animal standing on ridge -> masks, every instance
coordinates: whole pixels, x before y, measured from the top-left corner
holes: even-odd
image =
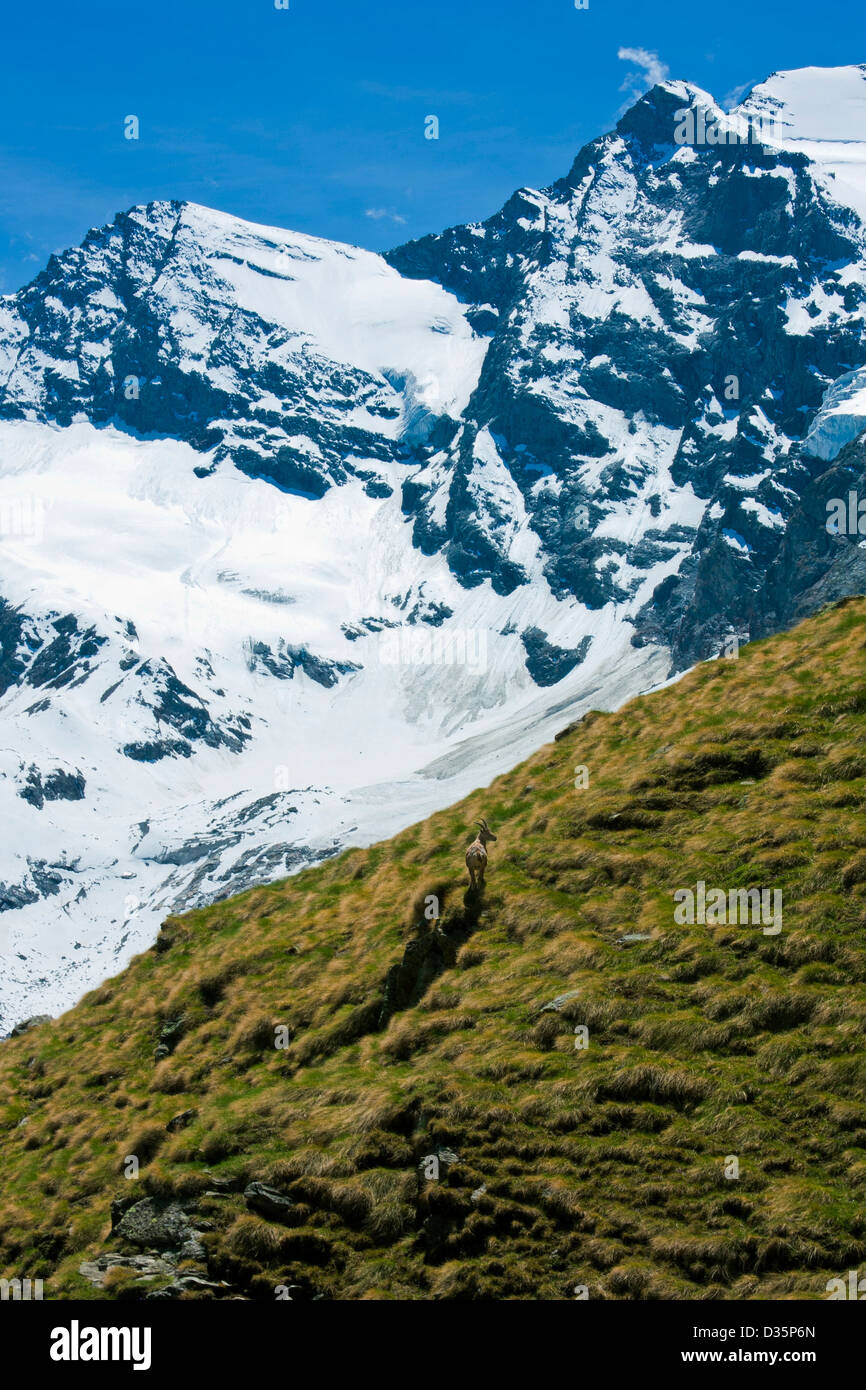
[[[497,838],[490,829],[484,818],[476,822],[480,827],[477,837],[468,847],[465,858],[470,877],[470,888],[484,887],[484,876],[488,861],[486,846],[488,842],[496,842]]]

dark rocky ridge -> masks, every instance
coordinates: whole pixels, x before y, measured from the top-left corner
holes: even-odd
[[[466,493],[473,442],[484,428],[493,434],[544,546],[546,575],[557,594],[573,594],[592,609],[629,596],[598,560],[619,554],[638,570],[654,558],[645,538],[635,547],[593,533],[614,502],[636,497],[643,471],[617,460],[616,442],[561,408],[561,390],[682,433],[670,469],[674,484],[690,484],[707,506],[699,529],[658,532],[658,544],[686,538],[690,548],[679,573],[664,579],[636,622],[636,642],[661,641],[672,647],[674,670],[716,652],[726,634],[736,632],[742,640],[776,630],[797,615],[813,611],[825,588],[812,589],[832,553],[833,578],[825,593],[862,592],[862,567],[849,536],[829,544],[812,501],[816,465],[798,447],[829,383],[863,361],[863,285],[841,273],[863,255],[863,233],[853,213],[826,200],[804,156],[750,144],[694,147],[692,163],[674,163],[674,116],[684,97],[657,86],[624,116],[615,132],[584,147],[566,178],[540,193],[522,189],[491,219],[397,247],[386,258],[404,275],[434,278],[482,312],[493,340],[459,440],[447,456],[451,495],[444,525],[435,525],[426,508],[433,489],[412,478],[404,486],[404,509],[414,516],[416,543],[427,551],[443,546],[454,571],[469,585],[487,577],[505,592],[525,579],[491,541]],[[575,302],[599,270],[591,252],[598,218],[604,214],[606,178],[614,195],[619,177],[634,189],[634,206],[616,225],[615,276],[646,293],[661,322],[651,328],[615,311],[601,318],[581,313]],[[821,290],[840,297],[843,309],[805,335],[786,332],[785,302]],[[532,321],[533,285],[552,267],[570,302],[567,331]],[[681,342],[683,296],[659,285],[659,275],[677,280],[708,321],[689,351]],[[666,217],[678,214],[683,236],[709,254],[679,254],[664,245]],[[541,460],[561,484],[555,499],[534,490],[526,459]],[[783,518],[782,528],[768,528],[741,505],[749,497]],[[578,352],[553,368],[541,360],[545,348],[566,341]],[[581,479],[586,463],[614,455],[591,491]],[[788,561],[790,525],[796,525],[800,562]],[[738,398],[720,409],[729,377],[737,377]],[[580,507],[589,512],[589,524],[576,533],[571,519]],[[750,550],[737,555],[724,538],[730,529]],[[730,439],[707,432],[736,420]],[[540,375],[552,381],[555,392],[532,390]],[[768,470],[770,475],[753,488],[741,482]]]

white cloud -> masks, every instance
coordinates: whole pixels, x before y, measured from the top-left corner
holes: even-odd
[[[721,104],[724,110],[728,111],[740,103],[748,94],[754,86],[756,82],[748,82],[736,87],[726,94]]]
[[[642,48],[620,47],[617,55],[619,59],[630,63],[641,69],[641,72],[632,72],[628,74],[621,86],[620,90],[628,93],[636,99],[653,86],[665,80],[669,72],[668,66],[660,60],[657,53]]]
[[[403,216],[385,208],[378,207],[365,209],[365,216],[373,220],[379,221],[384,219],[388,219],[398,224],[405,224],[407,219]]]

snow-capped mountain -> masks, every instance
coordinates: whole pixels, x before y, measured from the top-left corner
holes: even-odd
[[[863,477],[866,377],[866,67],[776,74],[729,114],[691,85],[668,81],[650,91],[549,190],[520,189],[493,218],[403,246],[385,257],[178,203],[134,208],[51,262],[30,286],[0,301],[0,789],[7,830],[0,858],[0,1032],[25,1015],[62,1008],[151,942],[164,915],[275,878],[351,843],[371,842],[488,782],[588,706],[613,706],[738,638],[765,634],[866,581],[858,535],[827,533],[825,500]],[[713,139],[682,141],[685,112]]]
[[[493,219],[402,247],[388,258],[403,273],[433,278],[487,312],[497,327],[458,443],[409,484],[420,545],[443,545],[456,573],[485,574],[505,590],[523,582],[504,529],[485,525],[482,509],[463,505],[475,475],[480,439],[495,438],[498,457],[519,488],[533,528],[544,540],[545,574],[555,594],[636,611],[635,642],[651,638],[671,647],[677,669],[715,652],[730,633],[746,639],[772,630],[787,618],[775,607],[766,582],[787,526],[816,475],[816,460],[833,456],[814,445],[835,429],[834,447],[855,436],[856,384],[849,377],[864,361],[866,166],[865,67],[777,74],[728,114],[707,93],[682,82],[664,82],[630,109],[612,133],[582,149],[567,177],[546,191],[520,190]],[[696,112],[694,143],[680,142],[687,111]],[[845,430],[838,430],[839,393],[853,403]],[[649,575],[654,597],[643,609],[634,603]],[[814,424],[808,451],[799,445]]]

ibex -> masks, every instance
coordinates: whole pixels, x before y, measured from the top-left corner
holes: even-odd
[[[477,837],[469,846],[466,852],[466,863],[470,876],[470,887],[474,889],[476,885],[476,873],[478,878],[478,886],[484,886],[484,876],[488,861],[486,846],[489,841],[496,842],[497,838],[490,829],[484,818],[476,822],[480,827]]]

